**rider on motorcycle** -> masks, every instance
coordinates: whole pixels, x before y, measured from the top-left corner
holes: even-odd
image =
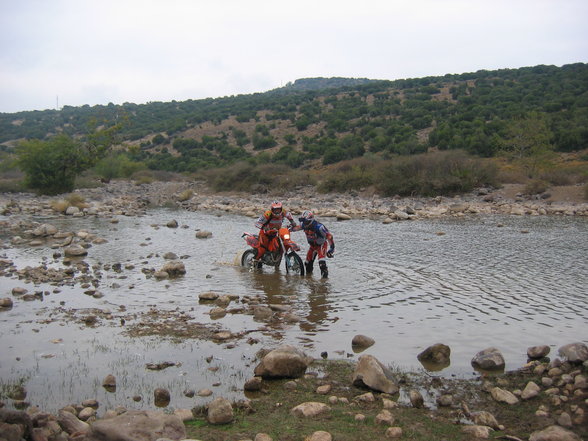
[[[302,215],[299,219],[301,225],[293,230],[296,231],[302,229],[305,233],[310,246],[304,262],[307,274],[312,273],[314,261],[317,255],[322,278],[328,278],[328,270],[325,257],[333,258],[335,246],[333,236],[324,225],[316,220],[313,213],[307,210]],[[327,249],[327,244],[330,247]]]
[[[290,212],[285,211],[281,201],[274,201],[271,205],[269,210],[266,210],[259,218],[255,224],[255,227],[260,229],[259,234],[259,240],[260,244],[257,250],[257,254],[254,260],[259,261],[265,253],[270,247],[272,238],[282,226],[284,219],[289,219],[292,228],[298,227],[293,217]]]

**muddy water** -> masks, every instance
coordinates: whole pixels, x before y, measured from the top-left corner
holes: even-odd
[[[141,218],[121,218],[117,225],[102,219],[47,219],[62,230],[76,231],[84,228],[107,239],[108,243],[91,247],[86,261],[92,265],[122,263],[123,272],[103,271],[98,289],[105,297],[98,299],[85,295],[79,285],[71,287],[35,286],[12,278],[1,278],[1,297],[7,297],[14,286],[50,292],[41,300],[27,302],[14,298],[14,308],[0,313],[0,395],[12,384],[23,384],[28,392],[27,401],[49,411],[90,398],[99,399],[102,410],[120,405],[137,409],[153,407],[153,390],[159,386],[171,390],[172,399],[169,408],[192,407],[220,395],[242,399],[242,385],[253,373],[255,351],[287,342],[302,347],[317,359],[325,350],[330,358],[358,359],[350,344],[354,334],[373,336],[377,343],[366,351],[385,363],[407,369],[422,369],[415,356],[430,344],[443,342],[452,348],[451,365],[434,375],[473,376],[470,361],[477,351],[493,345],[502,351],[511,370],[526,362],[526,348],[532,345],[549,344],[554,355],[560,345],[577,341],[588,342],[588,223],[586,219],[557,217],[491,217],[401,222],[388,225],[368,220],[339,221],[323,219],[336,238],[336,258],[329,260],[331,278],[322,281],[317,274],[301,278],[265,268],[252,274],[234,263],[246,243],[239,237],[243,231],[253,231],[253,220],[239,216],[181,212],[161,209]],[[134,324],[132,316],[155,308],[161,311],[183,311],[200,321],[235,333],[249,331],[245,337],[227,344],[195,339],[175,341],[158,337],[129,338],[124,331]],[[207,314],[211,306],[198,303],[198,295],[204,291],[262,297],[265,304],[287,304],[302,320],[298,323],[280,323],[271,327],[247,314],[231,314],[214,321]],[[1,256],[14,260],[19,270],[27,265],[61,267],[61,261],[52,257],[54,250],[42,248],[5,248]],[[159,281],[145,277],[142,268],[162,268],[164,253],[171,251],[182,257],[188,274],[177,280]],[[114,320],[101,320],[95,328],[64,318],[62,311],[93,308],[112,311]],[[199,390],[207,387],[213,391],[212,398],[186,398],[183,393],[186,389]],[[100,387],[106,374],[115,374],[118,384],[114,393]],[[147,370],[145,364],[167,362],[178,364],[160,371]],[[196,229],[210,230],[214,237],[204,240],[194,238]],[[164,225],[173,218],[183,227],[171,230]],[[294,239],[303,244],[303,233],[294,233]]]

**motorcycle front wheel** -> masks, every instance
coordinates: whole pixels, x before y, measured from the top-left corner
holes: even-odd
[[[303,262],[299,255],[295,252],[291,252],[286,254],[285,258],[286,272],[295,274],[300,275],[304,275],[305,269]]]
[[[246,268],[251,269],[254,267],[254,259],[257,253],[256,250],[252,249],[247,249],[243,254],[241,260],[241,265]],[[261,262],[259,262],[257,268],[261,268]]]

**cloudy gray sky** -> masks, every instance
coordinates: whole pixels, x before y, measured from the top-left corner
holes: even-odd
[[[44,109],[72,105],[181,100],[225,96],[267,91],[300,78],[340,76],[390,80],[546,64],[560,66],[564,64],[588,61],[588,0],[182,0],[0,0],[0,112]]]

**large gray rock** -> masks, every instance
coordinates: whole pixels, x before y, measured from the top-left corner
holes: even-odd
[[[417,359],[422,362],[427,362],[437,364],[449,364],[451,351],[449,347],[444,344],[438,343],[427,348],[419,354],[418,353]]]
[[[558,351],[560,355],[566,358],[569,362],[574,363],[581,363],[588,360],[588,347],[583,343],[572,343],[560,347]]]
[[[32,232],[33,235],[39,237],[44,237],[53,235],[57,233],[58,231],[56,227],[50,224],[43,223],[39,227],[35,228]]]
[[[532,381],[529,381],[525,387],[521,394],[521,398],[524,400],[528,400],[535,397],[539,395],[541,389],[537,384]]]
[[[541,345],[537,346],[533,346],[528,348],[527,350],[527,354],[528,358],[533,359],[540,359],[548,355],[550,351],[550,347],[546,345]]]
[[[502,389],[498,387],[495,387],[490,390],[490,393],[493,399],[498,402],[503,402],[507,404],[511,405],[515,404],[519,402],[518,398],[512,393],[509,391]]]
[[[89,424],[78,419],[77,416],[67,411],[61,410],[58,413],[57,421],[63,430],[70,435],[74,433],[87,433],[90,429]]]
[[[267,378],[296,378],[303,375],[313,359],[305,354],[303,351],[290,345],[282,345],[265,355],[254,371],[255,375]]]
[[[64,250],[64,255],[67,257],[79,257],[86,256],[88,253],[86,249],[79,245],[75,244],[67,247]]]
[[[492,428],[499,431],[500,427],[499,424],[493,414],[487,411],[480,411],[472,414],[472,419],[476,425],[487,426]]]
[[[234,417],[233,410],[231,403],[227,399],[220,397],[216,397],[208,406],[207,419],[210,424],[226,424],[232,422]]]
[[[185,266],[182,262],[176,261],[172,261],[164,264],[160,271],[165,272],[171,277],[176,277],[184,275],[186,272]]]
[[[354,372],[352,379],[353,384],[359,387],[367,387],[374,390],[390,394],[396,394],[399,390],[398,386],[394,383],[392,373],[389,369],[384,366],[381,362],[371,355],[364,355],[358,358],[358,363]]]
[[[84,441],[155,441],[161,438],[166,438],[172,440],[180,440],[186,438],[186,433],[184,425],[181,419],[177,416],[155,411],[128,411],[118,416],[111,418],[99,420],[93,423]]]
[[[581,441],[580,437],[574,433],[559,426],[550,426],[542,430],[534,432],[530,435],[529,441]]]
[[[352,346],[363,349],[372,346],[375,342],[376,341],[372,338],[364,335],[355,335],[352,340]]]
[[[302,403],[291,409],[290,413],[295,416],[307,418],[312,418],[321,415],[330,413],[331,408],[327,405],[323,403],[317,402],[306,402]]]
[[[505,361],[501,353],[498,349],[494,347],[490,347],[483,350],[477,353],[474,357],[471,362],[472,366],[476,368],[487,370],[500,370],[504,369],[505,365]]]

